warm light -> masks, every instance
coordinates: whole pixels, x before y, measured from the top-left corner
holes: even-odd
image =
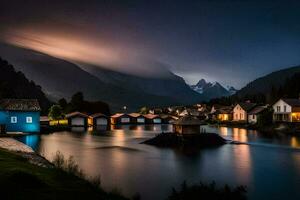
[[[68,125],[68,120],[66,119],[62,119],[64,120],[52,120],[49,122],[50,126],[64,125]]]

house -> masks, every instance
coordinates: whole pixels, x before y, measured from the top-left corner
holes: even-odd
[[[245,102],[243,103],[238,103],[233,109],[233,121],[247,122],[248,120],[248,112],[256,106],[256,104],[255,103]]]
[[[162,121],[163,124],[168,124],[173,122],[178,119],[177,117],[165,114],[161,114],[160,117]]]
[[[42,127],[46,127],[50,125],[50,118],[49,120],[48,116],[40,116],[40,126]]]
[[[144,116],[146,120],[146,123],[149,124],[161,124],[162,122],[162,120],[160,116],[158,115],[151,114],[148,114],[144,115]]]
[[[145,118],[142,114],[136,113],[130,113],[129,116],[131,117],[132,121],[131,123],[140,124],[144,124],[145,122]]]
[[[0,121],[1,133],[8,132],[39,132],[40,130],[40,108],[38,100],[34,99],[4,99],[0,100]]]
[[[233,117],[233,111],[232,106],[226,106],[222,107],[220,109],[216,110],[215,114],[217,115],[217,119],[220,121],[231,121]]]
[[[291,99],[284,98],[280,99],[272,106],[274,111],[273,116],[273,120],[276,122],[300,122],[300,99]]]
[[[115,125],[116,124],[128,124],[132,123],[132,119],[130,118],[133,118],[129,115],[124,113],[118,113],[116,114],[111,116],[111,124]]]
[[[188,115],[183,117],[182,117],[177,120],[173,123],[173,129],[174,133],[181,135],[186,134],[199,134],[200,132],[200,126],[204,124],[202,121],[197,118],[193,116]]]
[[[254,107],[250,112],[249,110],[248,117],[248,123],[253,124],[257,123],[258,117],[262,114],[267,110],[267,106],[258,106]]]
[[[108,116],[105,115],[101,113],[96,113],[90,116],[89,125],[92,125],[93,127],[102,126],[108,126],[109,124],[109,120]]]
[[[89,116],[83,113],[79,112],[73,112],[71,113],[70,113],[66,115],[66,119],[68,120],[68,125],[74,127],[87,127],[88,125],[88,120]]]

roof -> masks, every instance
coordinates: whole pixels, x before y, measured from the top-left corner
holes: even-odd
[[[108,117],[104,114],[100,113],[96,113],[89,116],[93,118],[103,117],[107,118]]]
[[[240,105],[242,109],[248,112],[249,111],[257,105],[254,103],[242,102],[244,103],[239,103],[236,105]]]
[[[267,107],[265,106],[256,106],[258,107],[254,107],[248,114],[253,115],[258,114],[267,109]]]
[[[128,114],[128,115],[134,118],[140,117],[144,117],[139,113],[132,113]]]
[[[111,118],[117,118],[121,117],[125,115],[125,116],[129,116],[127,114],[123,113],[117,113],[113,115],[112,114]]]
[[[174,124],[177,125],[200,125],[205,124],[204,122],[193,116],[188,115],[183,117],[182,117],[175,121]]]
[[[73,112],[66,115],[66,118],[70,118],[78,116],[86,118],[88,118],[88,115],[87,115],[83,113],[79,112],[75,111],[77,112]]]
[[[50,121],[48,117],[49,116],[40,116],[40,122],[49,122]]]
[[[147,114],[142,116],[146,117],[145,118],[149,119],[160,118],[160,116],[153,114]]]
[[[300,99],[298,99],[294,98],[296,99],[286,98],[281,99],[286,103],[293,107],[300,107]]]
[[[1,100],[0,101],[0,110],[17,111],[40,111],[41,109],[39,105],[39,103],[37,99],[3,99]]]

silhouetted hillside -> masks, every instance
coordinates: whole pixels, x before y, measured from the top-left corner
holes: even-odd
[[[11,98],[38,99],[41,107],[42,107],[43,111],[47,111],[48,108],[50,104],[50,102],[45,96],[40,86],[36,85],[33,81],[29,81],[22,72],[18,71],[19,72],[15,71],[14,67],[11,65],[6,61],[1,58],[0,59],[0,98]]]

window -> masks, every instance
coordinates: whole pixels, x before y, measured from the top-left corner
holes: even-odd
[[[286,105],[284,105],[284,112],[286,112]]]
[[[11,119],[11,123],[17,123],[17,117],[16,116],[12,116]]]
[[[255,119],[255,115],[251,115],[253,116],[253,119]]]
[[[277,106],[276,109],[277,112],[280,112],[280,106]]]
[[[32,117],[26,117],[26,123],[32,123]]]
[[[121,118],[121,123],[129,123],[130,122],[130,118],[124,117],[125,118]]]

